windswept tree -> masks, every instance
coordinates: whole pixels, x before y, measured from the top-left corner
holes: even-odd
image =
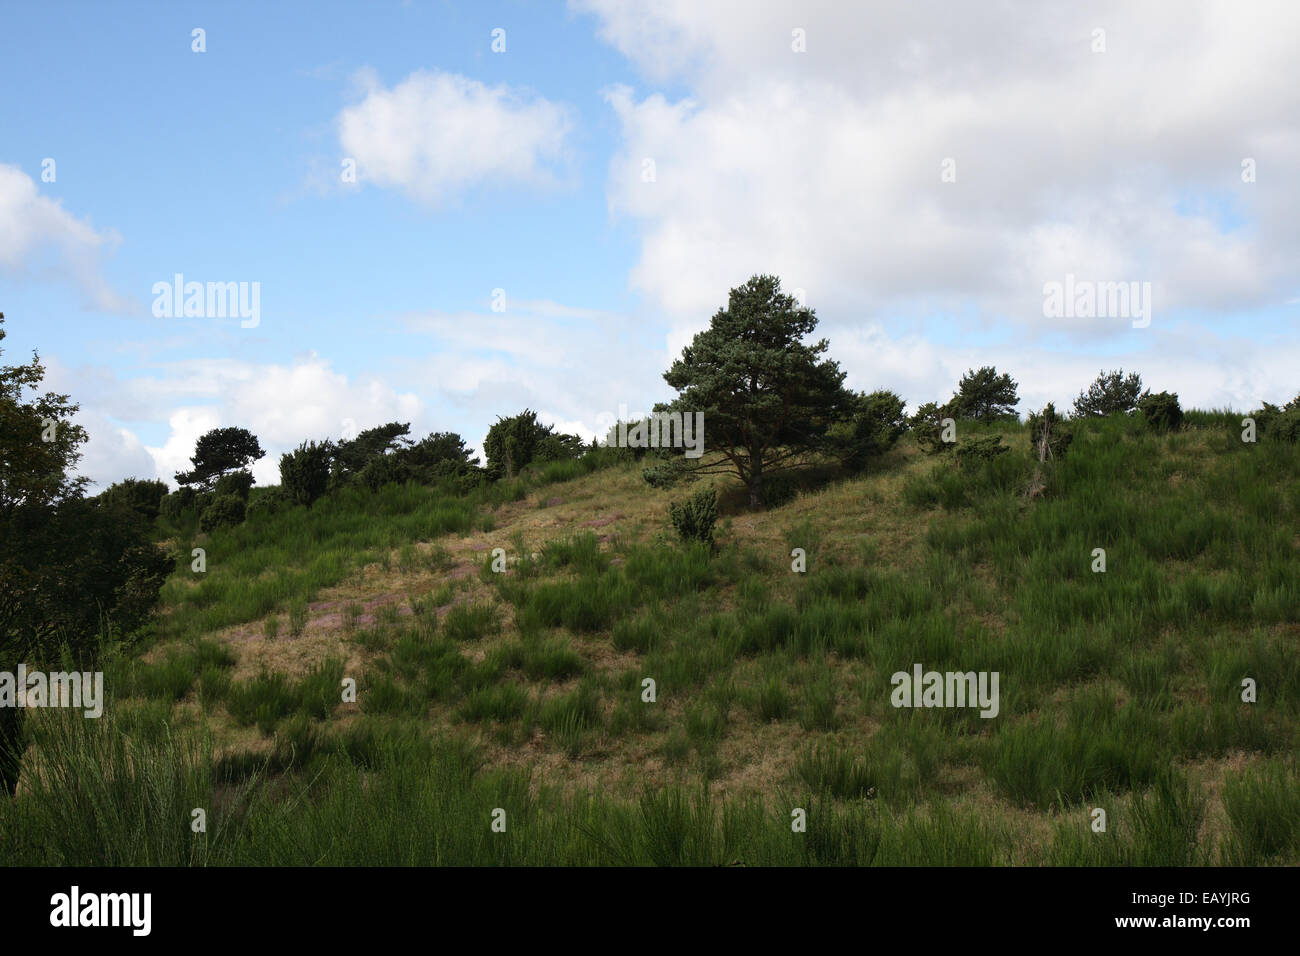
[[[1085,392],[1081,392],[1074,404],[1074,414],[1079,417],[1102,417],[1114,414],[1130,414],[1137,409],[1142,390],[1141,377],[1136,373],[1124,374],[1123,369],[1111,371],[1102,371]]]
[[[842,384],[845,376],[836,362],[822,358],[828,346],[824,339],[810,344],[804,341],[818,325],[814,311],[781,291],[779,278],[759,274],[730,292],[727,306],[713,315],[709,329],[698,333],[663,377],[679,394],[667,409],[684,417],[703,413],[704,449],[709,453],[697,459],[671,458],[670,466],[680,478],[722,473],[735,475],[747,487],[751,506],[761,507],[767,478],[800,465],[810,453],[828,449],[828,430],[851,413],[853,400]]]
[[[336,483],[343,483],[355,476],[377,459],[410,446],[409,434],[410,430],[409,423],[392,422],[361,431],[355,438],[340,442],[333,447],[333,478]]]
[[[192,471],[176,473],[175,478],[181,486],[194,486],[203,491],[212,491],[221,478],[230,473],[246,469],[251,463],[264,457],[265,453],[255,435],[240,426],[212,429],[197,440],[195,454],[191,457]]]

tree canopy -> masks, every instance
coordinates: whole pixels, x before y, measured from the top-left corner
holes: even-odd
[[[673,460],[675,469],[696,476],[712,473],[732,473],[748,487],[751,506],[762,505],[765,478],[800,464],[808,453],[828,447],[827,430],[852,409],[852,396],[842,387],[845,375],[836,362],[822,357],[828,348],[826,340],[804,342],[817,326],[816,313],[782,291],[778,277],[758,274],[730,292],[727,306],[716,311],[707,330],[699,332],[663,377],[679,395],[666,409],[685,415],[702,414],[706,451],[718,453],[720,459]]]

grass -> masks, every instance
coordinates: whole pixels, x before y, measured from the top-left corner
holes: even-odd
[[[665,505],[681,492],[648,489],[634,464],[587,470],[567,463],[461,498],[414,486],[337,499],[208,536],[209,578],[177,571],[149,652],[112,665],[105,720],[61,723],[53,712],[33,723],[29,790],[0,809],[0,848],[47,862],[618,864],[1295,865],[1300,862],[1300,657],[1293,652],[1300,625],[1300,449],[1275,443],[1242,445],[1233,420],[1207,413],[1173,436],[1153,436],[1128,419],[1083,422],[1066,457],[1038,471],[1022,426],[990,426],[1012,450],[984,465],[923,456],[907,441],[860,477],[811,488],[763,513],[727,506],[717,550],[680,545],[666,533]],[[926,670],[1000,673],[999,716],[958,708],[894,708],[891,675]],[[208,834],[197,844],[185,823],[193,806],[210,806]],[[497,546],[510,557],[505,573],[472,573]],[[81,835],[69,821],[92,811],[106,823]],[[338,617],[307,610],[327,590]],[[148,820],[181,819],[177,832],[151,832]],[[357,679],[358,702],[341,701],[343,677]],[[506,833],[490,831],[492,809],[507,811]],[[1091,830],[1092,810],[1107,812],[1106,832]],[[806,814],[806,830],[790,829],[794,810]]]

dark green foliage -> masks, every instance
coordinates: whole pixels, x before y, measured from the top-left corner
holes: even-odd
[[[1265,401],[1261,410],[1252,413],[1258,432],[1272,439],[1288,442],[1293,444],[1300,440],[1300,395],[1280,408]]]
[[[698,541],[711,544],[713,540],[713,529],[718,516],[716,491],[711,487],[700,489],[688,500],[669,504],[669,513],[670,520],[682,540],[687,542]]]
[[[491,427],[484,441],[484,452],[487,458],[487,476],[493,480],[516,477],[530,463],[567,460],[581,456],[587,447],[580,437],[554,432],[553,427],[539,423],[535,411],[526,409],[519,414],[506,418],[500,417]]]
[[[668,409],[686,415],[703,414],[707,448],[723,450],[725,457],[715,460],[697,459],[683,463],[693,477],[716,473],[733,474],[748,487],[751,508],[765,502],[764,479],[768,473],[797,464],[804,455],[827,448],[827,430],[850,409],[850,395],[842,386],[845,375],[836,362],[821,357],[828,347],[825,339],[808,345],[804,340],[817,328],[816,314],[781,291],[779,278],[757,275],[730,292],[727,307],[715,313],[707,330],[698,333],[663,377],[680,394]]]
[[[194,468],[188,472],[176,473],[175,478],[180,485],[192,485],[203,491],[213,491],[220,476],[232,471],[246,469],[251,463],[264,457],[265,453],[255,436],[245,429],[237,427],[212,429],[197,440],[195,453],[191,459]]]
[[[314,442],[303,442],[295,451],[282,455],[280,465],[281,487],[290,501],[309,507],[325,493],[329,485],[334,445],[328,441],[318,444]]]
[[[929,455],[953,450],[957,442],[943,440],[945,419],[952,419],[954,424],[957,416],[954,405],[955,399],[941,406],[934,402],[929,402],[919,407],[910,420],[910,426],[919,447]]]
[[[375,491],[387,484],[402,484],[411,479],[414,473],[399,454],[390,454],[376,457],[366,464],[356,476],[358,482],[371,491]]]
[[[358,474],[372,461],[411,445],[405,436],[409,434],[409,423],[392,422],[362,431],[356,438],[338,443],[333,449],[333,476],[336,483],[343,484]]]
[[[254,479],[251,473],[245,470],[237,470],[221,476],[216,482],[213,489],[214,496],[219,497],[230,495],[236,496],[247,503],[250,491],[254,483]]]
[[[1129,414],[1136,410],[1142,389],[1141,378],[1137,373],[1124,374],[1123,369],[1107,372],[1101,372],[1086,392],[1081,392],[1074,404],[1074,414],[1079,417],[1102,417],[1114,414]]]
[[[957,448],[956,456],[959,466],[965,467],[971,464],[978,464],[990,461],[1010,450],[1007,446],[1003,445],[1000,435],[974,437],[964,442]]]
[[[958,391],[954,397],[956,417],[984,422],[1013,417],[1018,403],[1017,384],[1008,374],[998,374],[995,367],[987,366],[976,370],[969,370],[960,381]]]
[[[1183,413],[1178,401],[1177,394],[1167,392],[1153,393],[1147,390],[1138,403],[1138,407],[1148,427],[1157,432],[1163,433],[1177,430],[1182,425]]]
[[[201,514],[199,523],[201,531],[210,532],[221,527],[237,525],[244,521],[246,510],[245,502],[236,495],[216,496],[212,502]]]
[[[162,499],[160,506],[160,514],[167,519],[174,521],[179,520],[185,512],[196,508],[198,494],[192,486],[182,486]]]
[[[1034,455],[1039,461],[1054,460],[1063,456],[1073,440],[1073,432],[1057,414],[1053,403],[1048,403],[1041,412],[1032,412],[1028,419],[1030,447]]]
[[[246,520],[253,521],[260,521],[278,513],[293,503],[282,487],[275,486],[251,497],[246,508]]]
[[[168,488],[164,482],[156,480],[143,480],[131,478],[110,485],[97,499],[102,503],[120,501],[138,512],[147,521],[152,522],[158,517],[163,499],[168,493]]]
[[[849,405],[849,416],[832,427],[828,434],[833,452],[839,455],[844,466],[852,473],[860,472],[871,459],[888,451],[907,428],[907,418],[904,413],[905,404],[902,398],[891,391],[879,390],[871,393],[853,393]]]
[[[89,665],[96,656],[104,629],[128,637],[148,616],[173,562],[152,543],[151,519],[145,512],[155,489],[144,490],[146,509],[138,508],[134,489],[92,501],[82,497],[86,480],[70,475],[87,435],[83,429],[65,423],[79,409],[63,395],[25,395],[43,381],[44,369],[35,357],[28,365],[0,367],[0,670],[12,672],[20,661],[41,667],[66,653],[77,665]],[[23,714],[17,707],[0,708],[0,785],[12,794],[18,778]],[[0,313],[0,342],[5,337]]]
[[[478,458],[465,446],[465,442],[458,434],[450,432],[435,432],[408,448],[397,453],[408,470],[409,478],[424,484],[431,484],[440,480],[446,480],[467,488],[481,480],[481,471]]]

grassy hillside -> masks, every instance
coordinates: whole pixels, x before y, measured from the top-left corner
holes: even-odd
[[[51,710],[32,714],[34,741],[20,798],[0,805],[0,848],[35,863],[521,863],[1300,864],[1300,445],[1241,442],[1238,415],[1190,412],[1184,430],[1161,437],[1124,417],[1082,424],[1066,458],[1040,472],[1023,425],[992,426],[1013,450],[985,464],[924,455],[907,439],[861,477],[824,484],[761,513],[745,510],[739,490],[725,485],[717,551],[675,541],[664,515],[683,490],[654,491],[629,464],[589,472],[575,462],[458,498],[415,486],[356,491],[205,536],[188,527],[166,529],[178,551],[206,550],[207,571],[179,570],[164,589],[164,609],[147,647],[110,658],[105,717],[92,722]],[[891,706],[891,674],[925,670],[999,672],[1000,713]],[[341,682],[356,680],[357,702],[341,702]],[[206,810],[206,833],[191,831],[193,808]],[[1257,682],[1257,702],[1242,702],[1242,679]],[[807,552],[806,572],[791,571],[793,548]],[[807,832],[792,832],[793,809],[806,810]],[[1091,829],[1094,808],[1106,810],[1106,832]],[[506,571],[493,571],[494,548],[506,550]],[[1093,572],[1096,548],[1105,549],[1106,573]]]

